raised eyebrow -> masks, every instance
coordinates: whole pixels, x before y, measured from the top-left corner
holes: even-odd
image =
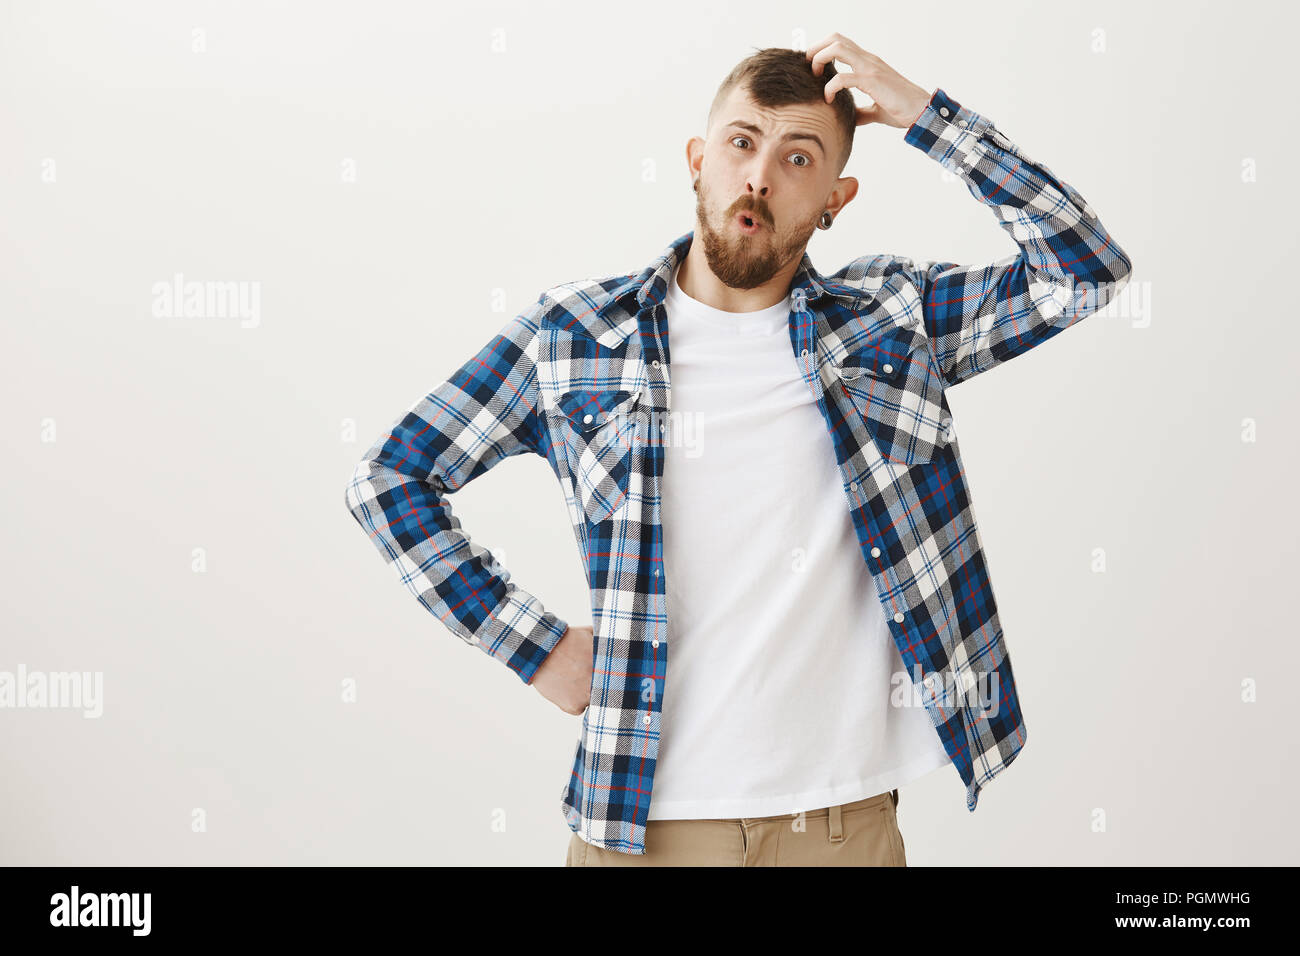
[[[786,134],[779,142],[785,142],[793,140],[808,140],[814,142],[823,154],[826,155],[826,149],[820,137],[813,133],[797,131]],[[734,120],[728,124],[728,128],[739,128],[761,136],[763,131],[756,125],[738,120]]]

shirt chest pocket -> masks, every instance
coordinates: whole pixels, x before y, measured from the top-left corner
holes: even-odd
[[[640,390],[608,389],[578,389],[561,393],[558,405],[570,467],[574,480],[577,499],[588,520],[595,524],[617,518],[626,512],[638,438]]]
[[[859,418],[882,456],[889,461],[911,465],[930,462],[947,439],[949,422],[942,381],[933,362],[928,343],[923,334],[908,328],[892,327],[872,341],[849,352],[836,366],[840,387],[851,409]]]

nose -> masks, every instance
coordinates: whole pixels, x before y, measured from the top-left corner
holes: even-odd
[[[770,190],[770,175],[767,168],[770,161],[764,156],[760,155],[751,163],[746,180],[746,190],[756,198],[768,199]]]

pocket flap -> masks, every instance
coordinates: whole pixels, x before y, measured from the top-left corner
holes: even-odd
[[[581,389],[565,392],[560,396],[557,403],[560,410],[580,432],[590,432],[629,410],[640,394],[640,390],[592,390]]]
[[[842,379],[852,379],[866,376],[896,385],[901,384],[906,372],[910,353],[918,347],[914,335],[904,329],[888,330],[884,335],[849,353],[836,366],[837,372]]]

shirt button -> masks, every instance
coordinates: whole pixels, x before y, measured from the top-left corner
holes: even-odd
[[[877,547],[873,547],[871,550],[871,555],[874,557],[879,557],[881,553],[880,549]]]
[[[653,368],[659,368],[660,364],[659,360],[656,359],[651,362]]]
[[[903,614],[901,612],[894,614],[894,621],[899,623],[903,622],[904,618]]]
[[[806,356],[808,355],[808,351],[806,348],[801,350],[801,356]]]
[[[964,128],[968,125],[966,121],[965,120],[961,120],[959,121],[958,122],[958,126]]]
[[[661,433],[661,434],[665,432],[665,426],[662,422],[659,429]]]
[[[583,418],[584,423],[589,423],[593,420],[593,416],[590,414],[586,414]]]
[[[940,107],[940,115],[946,117],[948,116],[950,111],[945,107]]]
[[[660,571],[657,567],[653,572],[653,576],[659,576],[660,572]]]
[[[651,718],[649,714],[648,714],[643,717],[643,723],[647,725],[651,722]]]
[[[893,365],[886,363],[883,367],[883,371],[887,374],[893,373]]]
[[[657,639],[653,639],[655,640],[652,640],[652,646],[656,648],[659,647],[660,643],[661,642]]]

